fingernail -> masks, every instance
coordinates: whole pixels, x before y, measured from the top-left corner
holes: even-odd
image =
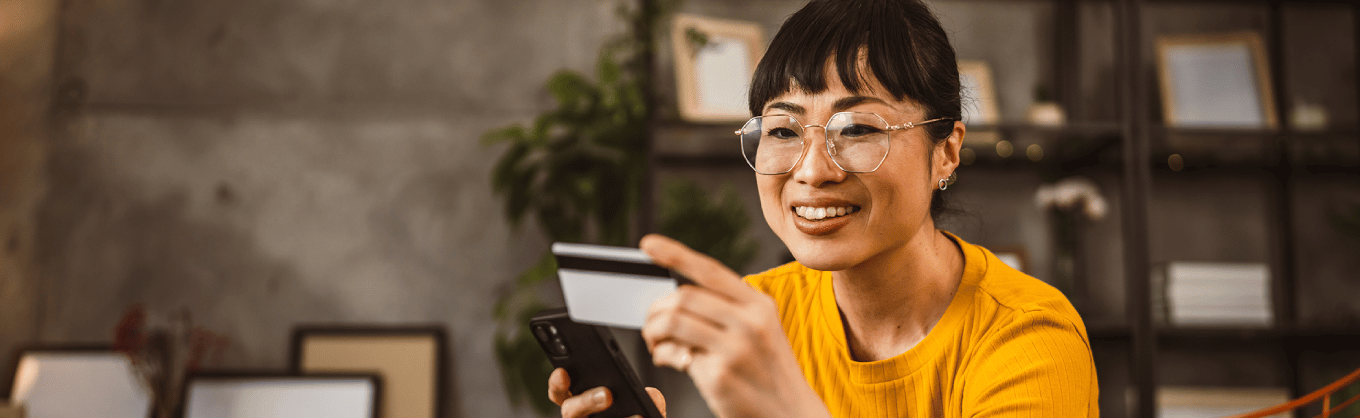
[[[605,389],[601,388],[596,390],[592,397],[593,402],[599,404],[603,404],[606,400],[607,395]]]

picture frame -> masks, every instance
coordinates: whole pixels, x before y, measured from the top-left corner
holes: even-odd
[[[1260,34],[1255,32],[1231,32],[1233,33],[1159,36],[1156,41],[1156,60],[1164,122],[1169,127],[1220,129],[1276,129],[1278,125],[1273,89],[1265,48]]]
[[[958,64],[961,88],[964,102],[962,112],[963,121],[967,126],[988,125],[997,125],[1001,120],[993,76],[990,66],[985,61],[971,60],[959,60]]]
[[[25,409],[24,405],[11,403],[8,401],[0,401],[0,418],[25,418]]]
[[[59,345],[55,346],[31,346],[18,349],[13,356],[3,399],[23,406],[27,416],[100,416],[114,418],[148,418],[154,415],[153,395],[141,381],[130,359],[124,354],[104,345]]]
[[[301,325],[293,330],[291,356],[292,370],[297,374],[367,372],[375,373],[382,378],[384,387],[382,416],[389,418],[435,418],[447,416],[447,393],[448,392],[446,330],[441,326],[329,325]]]
[[[706,123],[741,122],[751,117],[747,100],[747,94],[754,71],[765,46],[762,27],[758,23],[713,18],[689,14],[676,14],[672,23],[671,32],[672,47],[675,64],[676,84],[679,116],[685,121]]]
[[[381,377],[373,373],[335,373],[300,375],[285,372],[263,371],[214,371],[193,373],[186,377],[181,396],[182,406],[179,416],[185,418],[381,418],[384,387]]]

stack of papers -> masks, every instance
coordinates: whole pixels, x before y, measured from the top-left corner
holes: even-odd
[[[1271,407],[1288,402],[1290,398],[1288,388],[1238,388],[1216,387],[1159,387],[1157,397],[1159,418],[1216,418],[1247,413]],[[1292,415],[1287,412],[1269,416],[1269,418],[1285,418]]]
[[[1169,262],[1164,271],[1165,300],[1156,307],[1164,310],[1166,320],[1177,326],[1270,326],[1274,323],[1270,300],[1270,274],[1268,266],[1262,263],[1227,263]]]

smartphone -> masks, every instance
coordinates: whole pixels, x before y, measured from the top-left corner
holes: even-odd
[[[609,388],[614,402],[607,410],[590,416],[601,418],[620,418],[639,415],[645,418],[662,418],[661,414],[625,357],[609,329],[603,326],[578,323],[571,320],[565,308],[542,310],[530,320],[529,328],[554,367],[564,368],[570,377],[570,390],[572,394],[579,394],[596,387],[603,386]]]

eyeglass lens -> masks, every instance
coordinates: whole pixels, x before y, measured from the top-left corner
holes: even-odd
[[[887,124],[881,117],[870,113],[842,112],[834,115],[826,124],[825,129],[827,152],[835,163],[844,171],[857,173],[874,171],[886,157],[889,147]],[[757,172],[763,174],[783,174],[792,170],[804,154],[806,133],[803,125],[795,117],[784,115],[754,117],[748,121],[741,131],[742,152],[749,165]]]

